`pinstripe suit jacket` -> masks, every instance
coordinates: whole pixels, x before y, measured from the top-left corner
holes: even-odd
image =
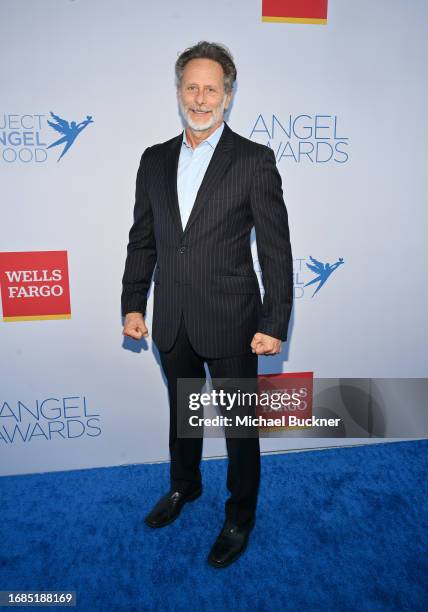
[[[171,348],[177,335],[182,312],[191,344],[201,356],[214,358],[230,356],[251,352],[250,342],[257,330],[286,341],[293,296],[292,261],[287,213],[282,194],[281,180],[272,150],[238,135],[226,124],[206,172],[184,231],[181,222],[177,192],[177,168],[182,139],[182,134],[164,143],[147,148],[142,155],[137,176],[134,220],[129,235],[121,301],[123,316],[132,311],[145,313],[148,293],[155,265],[152,337],[161,352]],[[254,271],[250,245],[250,236],[253,225],[256,231],[257,248],[265,293],[262,304],[257,277]]]

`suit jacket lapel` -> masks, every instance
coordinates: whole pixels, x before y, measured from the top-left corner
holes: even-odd
[[[211,191],[218,185],[229,166],[232,160],[233,144],[233,132],[225,122],[223,132],[213,154],[199,189],[190,215],[184,231],[185,235],[203,209],[205,200],[209,196]]]
[[[177,176],[178,164],[182,143],[182,134],[173,140],[169,153],[166,160],[166,186],[168,193],[168,204],[171,214],[178,229],[182,235],[183,232],[178,200],[177,185]]]

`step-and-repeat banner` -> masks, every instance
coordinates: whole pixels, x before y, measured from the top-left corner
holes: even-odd
[[[0,1],[1,24],[0,171],[1,182],[0,261],[1,318],[0,323],[0,475],[164,460],[168,458],[168,399],[156,347],[151,341],[135,342],[122,336],[120,294],[139,158],[146,147],[173,137],[182,131],[174,82],[174,64],[179,52],[200,40],[223,42],[232,50],[238,69],[238,83],[227,121],[237,133],[273,148],[283,181],[293,250],[295,301],[289,337],[280,356],[259,358],[259,373],[313,373],[313,378],[332,378],[337,388],[350,379],[426,377],[426,250],[423,243],[427,217],[425,180],[427,86],[425,76],[428,6],[424,0],[300,0],[219,0],[207,7],[190,0],[42,0]],[[262,439],[263,451],[349,443],[349,439],[310,439],[295,437]],[[207,439],[204,456],[225,455],[224,440]],[[252,242],[255,270],[260,275],[255,234]],[[151,330],[153,294],[148,301],[147,322]]]

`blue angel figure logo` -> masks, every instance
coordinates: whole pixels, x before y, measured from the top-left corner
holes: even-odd
[[[50,115],[54,121],[46,121],[56,131],[63,135],[62,137],[51,144],[47,147],[48,149],[65,143],[65,146],[57,161],[61,159],[70,148],[81,131],[86,128],[89,124],[93,122],[92,116],[87,116],[85,120],[78,124],[74,121],[69,122],[54,114],[51,110]]]
[[[317,260],[310,256],[310,259],[313,263],[313,265],[307,263],[306,266],[317,275],[316,277],[303,286],[308,286],[313,284],[319,282],[319,284],[312,296],[313,297],[320,289],[325,283],[332,273],[335,270],[344,263],[344,259],[339,257],[338,261],[331,265],[328,263],[323,263]]]

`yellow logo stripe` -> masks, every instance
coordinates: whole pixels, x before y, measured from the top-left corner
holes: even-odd
[[[69,319],[71,318],[71,314],[57,314],[55,315],[28,316],[3,317],[3,321],[8,322],[25,321],[36,320]]]
[[[327,25],[327,19],[302,18],[286,17],[277,17],[263,16],[261,21],[268,22],[276,22],[299,23],[303,23],[323,25]]]

